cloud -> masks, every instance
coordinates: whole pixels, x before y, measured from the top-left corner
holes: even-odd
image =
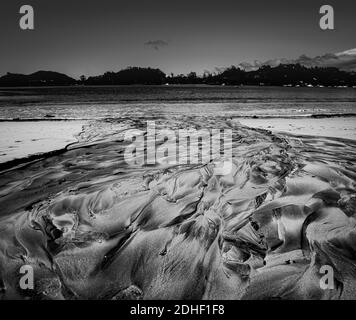
[[[156,50],[160,50],[159,49],[168,45],[168,42],[163,40],[152,40],[145,42],[144,45],[148,46]]]
[[[314,57],[310,57],[303,55],[296,59],[274,59],[263,62],[259,61],[255,61],[252,63],[244,62],[239,64],[238,66],[243,69],[247,71],[255,70],[261,67],[261,66],[268,65],[272,67],[276,66],[280,64],[294,64],[298,63],[307,67],[335,67],[347,71],[356,71],[356,48],[335,54],[329,53],[319,56]]]

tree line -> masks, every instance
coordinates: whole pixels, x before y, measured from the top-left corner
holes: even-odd
[[[213,73],[206,72],[202,75],[198,75],[194,72],[176,75],[172,74],[167,75],[160,69],[136,67],[129,67],[116,72],[107,72],[101,75],[88,77],[81,76],[79,80],[74,79],[64,74],[48,71],[41,71],[28,75],[8,73],[0,78],[0,86],[4,87],[13,86],[43,86],[58,85],[62,86],[71,85],[161,85],[165,84],[169,85],[190,84],[221,85],[254,85],[277,86],[339,86],[356,87],[356,73],[343,71],[333,67],[308,67],[298,64],[282,64],[275,67],[267,66],[263,66],[256,70],[250,71],[246,71],[236,66],[232,66],[222,71]]]

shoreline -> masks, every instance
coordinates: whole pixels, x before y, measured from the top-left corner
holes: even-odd
[[[247,119],[251,120],[260,119],[264,120],[277,119],[321,119],[344,118],[356,118],[356,113],[350,113],[320,113],[290,114],[284,114],[280,115],[272,114],[266,114],[244,115],[242,114],[233,116],[233,118],[240,119]],[[27,118],[0,118],[0,123],[7,122],[56,122],[56,121],[60,122],[85,121],[97,121],[114,120],[118,118],[113,117],[108,117],[93,119],[95,118],[84,118],[80,117],[76,118],[57,118],[54,116],[53,117]],[[191,102],[187,102],[188,105]],[[198,104],[203,104],[202,102]],[[215,102],[211,104],[216,104]]]
[[[9,170],[2,174],[0,190],[2,213],[1,251],[2,269],[8,270],[4,277],[6,284],[5,298],[27,298],[26,293],[16,290],[18,284],[15,277],[22,262],[21,250],[26,250],[31,258],[29,265],[36,270],[37,289],[35,298],[47,297],[43,293],[48,281],[55,284],[52,297],[91,299],[117,299],[134,290],[141,299],[154,299],[159,291],[160,298],[176,300],[194,297],[212,299],[261,299],[279,296],[283,299],[297,299],[304,296],[306,292],[313,292],[312,298],[328,298],[324,290],[316,291],[322,265],[337,265],[337,272],[351,272],[354,237],[355,180],[354,161],[356,154],[356,143],[320,138],[295,139],[287,135],[273,134],[270,130],[252,129],[222,117],[210,122],[204,122],[205,118],[184,118],[177,124],[177,119],[163,119],[157,126],[188,129],[201,124],[207,129],[230,127],[234,130],[235,143],[230,145],[233,156],[230,172],[225,175],[214,174],[215,162],[208,162],[202,166],[191,163],[187,165],[176,164],[167,168],[159,163],[145,167],[127,164],[123,150],[127,147],[127,142],[118,135],[131,126],[142,128],[146,127],[146,118],[125,125],[113,123],[91,123],[79,137],[85,142],[89,138],[98,139],[96,144],[71,145],[65,152]],[[354,280],[346,279],[341,283],[346,290],[334,292],[340,299],[354,298]],[[49,277],[48,267],[53,261],[58,266]],[[205,291],[200,290],[213,278],[218,279]],[[69,283],[73,297],[61,288]],[[117,288],[130,288],[119,291],[112,289],[113,278]],[[202,276],[201,260],[207,263]],[[313,255],[324,259],[316,262],[312,260]],[[281,277],[289,280],[281,284]]]
[[[2,122],[0,129],[0,168],[11,167],[11,163],[16,166],[18,164],[31,161],[35,159],[42,158],[49,153],[57,153],[65,150],[70,145],[78,141],[76,137],[83,131],[83,127],[88,121],[76,120],[66,122],[62,121],[49,121],[45,120],[38,122],[39,121],[14,122],[12,121]]]
[[[243,125],[253,128],[263,129],[278,133],[287,134],[291,134],[294,136],[309,136],[329,138],[338,138],[352,140],[356,140],[356,117],[318,118],[302,117],[304,118],[267,118],[245,119],[240,119],[234,118]]]
[[[167,83],[157,84],[134,83],[130,84],[76,84],[62,85],[58,84],[54,85],[45,84],[47,85],[10,86],[0,86],[0,90],[17,89],[22,89],[45,88],[43,89],[52,88],[57,88],[80,87],[140,87],[144,86],[151,87],[165,87],[169,86],[174,87],[185,87],[189,86],[202,87],[264,87],[291,88],[305,88],[328,89],[356,89],[356,86],[351,85],[345,86],[340,85],[340,86],[329,85],[329,86],[316,85],[310,86],[306,85],[302,85],[268,84],[228,84],[220,83],[222,84],[214,83],[169,83],[167,86]]]
[[[65,152],[69,146],[78,142],[77,136],[82,133],[89,120],[61,119],[50,119],[24,120],[3,121],[0,130],[1,136],[11,136],[11,139],[0,139],[0,171],[3,172],[10,169]],[[352,117],[341,117],[328,117],[322,118],[300,117],[234,117],[233,120],[238,122],[243,125],[251,128],[268,130],[277,133],[295,137],[309,136],[310,137],[336,139],[343,139],[356,141],[356,116]]]

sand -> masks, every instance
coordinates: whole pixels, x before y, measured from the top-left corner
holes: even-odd
[[[192,165],[163,165],[135,166],[126,164],[123,154],[128,144],[115,129],[115,123],[92,124],[83,135],[80,145],[72,145],[65,153],[50,156],[22,167],[1,173],[0,186],[0,298],[11,299],[356,299],[356,168],[356,141],[313,136],[295,137],[266,130],[249,128],[224,118],[191,117],[187,115],[179,119],[166,119],[156,122],[157,127],[180,128],[229,128],[233,130],[232,169],[227,175],[214,175],[214,162]],[[35,276],[35,285],[33,290],[19,288],[19,271],[24,264],[32,266]],[[321,286],[324,266],[331,266],[334,272],[333,287],[326,290]],[[145,129],[145,119],[134,119],[126,125]]]
[[[61,149],[72,143],[77,142],[76,136],[82,131],[84,125],[88,123],[87,121],[24,121],[18,122],[14,121],[0,122],[0,163],[23,158],[36,154],[40,154]],[[356,140],[356,118],[346,117],[338,118],[323,118],[319,119],[307,118],[263,118],[259,119],[237,118],[235,120],[246,126],[253,128],[260,128],[270,130],[274,132],[284,132],[299,135],[324,136],[351,139]]]
[[[305,117],[306,118],[282,118],[242,119],[238,119],[239,123],[255,128],[261,128],[270,130],[274,132],[285,132],[297,135],[301,135],[322,136],[352,139],[356,140],[356,118],[352,117],[344,117],[322,118],[318,119]]]
[[[12,121],[0,123],[0,163],[27,157],[34,154],[44,153],[64,148],[69,144],[77,141],[75,135],[79,134],[82,130],[82,126],[86,123],[83,121],[22,121],[20,122]]]

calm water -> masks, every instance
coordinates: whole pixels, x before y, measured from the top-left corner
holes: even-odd
[[[233,87],[211,86],[109,86],[105,87],[61,87],[39,88],[6,88],[0,89],[0,119],[94,119],[142,116],[149,117],[169,116],[175,114],[186,114],[240,116],[306,116],[314,114],[356,114],[356,89],[348,88],[296,88],[274,87]]]

